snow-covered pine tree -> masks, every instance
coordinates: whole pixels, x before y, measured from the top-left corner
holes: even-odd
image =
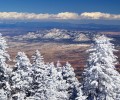
[[[0,100],[7,100],[8,99],[10,95],[10,92],[11,88],[10,90],[9,80],[9,76],[7,72],[8,71],[8,67],[7,69],[8,65],[6,63],[7,60],[10,59],[9,55],[6,50],[8,47],[6,42],[4,38],[5,37],[2,37],[1,33],[0,35]]]
[[[46,85],[47,77],[46,79],[47,75],[47,64],[46,66],[43,60],[43,55],[42,57],[40,53],[37,49],[35,53],[32,57],[33,61],[32,67],[33,73],[33,80],[31,92],[32,93],[31,98],[35,98],[35,100],[49,100],[47,97],[47,92],[46,94],[47,90]]]
[[[57,71],[62,73],[62,65],[59,60],[58,60],[56,64]]]
[[[24,100],[28,95],[28,90],[30,89],[30,85],[32,82],[31,71],[32,73],[31,68],[31,64],[28,58],[24,52],[18,52],[17,56],[16,57],[16,64],[14,69],[13,70],[11,77],[11,81],[12,95],[11,99],[16,100]]]
[[[32,65],[33,71],[33,86],[31,92],[34,94],[30,97],[35,98],[35,100],[67,100],[66,91],[62,91],[67,87],[61,88],[65,85],[62,83],[66,81],[57,80],[58,76],[57,70],[56,69],[53,63],[49,64],[45,64],[43,60],[43,55],[42,57],[40,53],[37,49],[36,51],[32,58],[33,60],[33,67]]]
[[[89,58],[85,69],[83,75],[83,90],[85,95],[88,96],[88,100],[115,100],[119,100],[120,98],[118,99],[117,98],[119,91],[117,91],[120,87],[120,76],[118,72],[116,71],[115,67],[116,61],[117,63],[116,56],[112,53],[115,51],[114,46],[111,42],[110,44],[111,39],[107,38],[107,37],[103,35],[95,38],[95,42],[93,46],[87,51],[91,54],[89,54]]]
[[[51,85],[48,87],[50,87],[52,91],[49,90],[50,93],[51,91],[52,95],[50,96],[54,95],[54,100],[69,100],[68,93],[67,91],[68,85],[65,80],[64,81],[62,75],[61,70],[59,73],[52,62],[49,66],[50,66],[50,71],[49,75],[50,77],[50,81],[48,81],[49,83],[47,84]],[[53,99],[48,99],[51,100]]]
[[[10,100],[26,100],[25,97],[26,97],[25,93],[21,91],[22,92],[18,92],[15,94],[13,94]],[[5,98],[5,100],[6,100],[6,99]],[[34,99],[33,98],[33,100],[34,100]]]
[[[58,59],[56,66],[58,67],[62,67],[62,66],[59,60]]]
[[[77,96],[75,100],[86,100],[87,96],[85,96],[83,95],[82,88],[80,86],[77,92]]]
[[[75,100],[75,99],[77,96],[77,94],[79,90],[80,84],[78,80],[75,75],[74,70],[71,65],[70,65],[67,61],[65,66],[63,66],[62,73],[63,79],[66,80],[66,81],[69,85],[68,90],[69,96],[69,100]]]
[[[56,87],[57,83],[56,85],[56,79],[57,71],[55,67],[53,62],[51,63],[46,64],[48,65],[47,74],[48,78],[47,76],[46,85],[47,92],[46,90],[46,95],[48,99],[46,100],[57,100],[58,92],[56,91]]]

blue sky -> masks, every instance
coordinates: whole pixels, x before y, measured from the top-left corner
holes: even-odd
[[[120,12],[120,0],[0,0],[0,11],[5,12],[3,11],[9,12],[7,11],[12,12],[26,12],[43,13],[51,13],[68,12],[74,12],[78,13],[85,12],[101,12],[108,13],[119,14]]]
[[[120,0],[0,0],[0,19],[3,20],[38,20],[42,20],[46,19],[51,20],[55,19],[56,20],[86,20],[84,19],[91,20],[108,20],[112,21],[113,19],[113,22],[117,20],[119,21],[120,19]],[[33,17],[31,19],[31,13],[34,13]],[[11,13],[11,12],[15,12],[16,13]],[[43,15],[38,15],[38,14],[42,14]],[[44,14],[48,14],[49,15],[44,15]],[[21,18],[21,14],[22,12],[22,16]],[[4,18],[2,17],[5,16]],[[7,13],[4,13],[5,12]]]

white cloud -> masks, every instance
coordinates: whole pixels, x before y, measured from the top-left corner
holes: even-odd
[[[113,20],[120,20],[120,14],[111,14],[107,13],[95,12],[85,12],[80,14],[69,12],[63,12],[56,14],[47,14],[49,13],[44,14],[40,13],[41,14],[30,13],[26,13],[10,12],[0,12],[0,19],[3,20],[68,20],[72,19],[74,20],[89,19],[98,19]]]
[[[0,12],[0,19],[5,19],[3,20],[7,19],[6,20],[12,19],[10,20],[35,20],[50,19],[77,19],[79,17],[78,14],[74,13],[66,12],[55,14],[44,14],[40,13],[42,14],[28,13],[24,13],[10,12]]]
[[[56,15],[58,19],[78,19],[79,17],[80,16],[76,13],[64,12],[60,13],[59,13]]]
[[[111,14],[107,13],[95,12],[85,12],[81,14],[81,18],[88,19],[100,19],[113,20],[120,20],[120,14]]]
[[[51,15],[49,14],[42,14],[28,13],[24,13],[10,12],[0,12],[0,19],[5,19],[9,20],[10,19],[15,20],[13,19],[18,20],[35,20],[46,19],[50,18]]]

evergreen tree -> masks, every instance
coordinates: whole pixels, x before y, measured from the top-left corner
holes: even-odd
[[[26,96],[24,92],[20,91],[20,92],[15,93],[17,94],[13,94],[11,99],[9,100],[27,100],[25,98]]]
[[[62,66],[59,60],[58,59],[56,66],[58,67],[62,67]]]
[[[57,70],[57,71],[62,73],[62,65],[58,59],[56,66]]]
[[[77,92],[77,96],[75,100],[86,100],[87,97],[83,95],[83,93],[81,87],[79,87],[79,90]]]
[[[68,95],[67,89],[68,85],[65,80],[63,80],[62,74],[60,71],[59,73],[52,62],[49,66],[50,66],[50,76],[49,74],[51,81],[50,82],[50,86],[52,89],[52,91],[51,91],[53,94],[55,99],[53,100],[69,100]]]
[[[64,81],[65,79],[66,81],[69,85],[68,90],[69,96],[69,100],[75,100],[76,96],[77,98],[77,92],[80,90],[78,90],[80,86],[79,82],[75,75],[74,70],[71,65],[70,65],[67,61],[65,66],[63,66],[62,74],[63,76]]]
[[[9,83],[9,76],[7,72],[8,70],[8,65],[6,63],[7,60],[9,60],[9,55],[6,50],[8,47],[4,38],[5,37],[2,37],[1,33],[0,35],[0,100],[8,100],[5,98],[9,98],[10,94],[10,89],[11,91]]]
[[[47,78],[46,80],[47,74],[47,68],[45,67],[47,67],[44,62],[43,59],[43,55],[42,57],[40,53],[37,49],[35,53],[32,57],[33,61],[32,67],[33,73],[33,80],[31,92],[32,93],[31,97],[34,98],[36,99],[34,100],[48,100],[47,98],[47,94],[46,91],[47,93],[46,84]]]
[[[40,53],[37,49],[36,51],[32,58],[33,58],[33,67],[32,65],[33,71],[33,86],[31,92],[32,90],[33,94],[31,97],[35,98],[35,100],[65,100],[64,97],[65,94],[64,93],[66,92],[62,93],[62,90],[59,89],[63,89],[62,88],[59,87],[61,86],[62,87],[63,84],[59,84],[63,81],[59,81],[58,83],[57,79],[58,75],[57,77],[57,71],[53,63],[49,64],[45,64],[43,60],[43,55],[42,57]],[[63,94],[64,94],[63,96],[62,94]],[[66,97],[67,98],[66,96],[65,99]]]
[[[15,68],[14,68],[11,76],[11,80],[12,94],[12,99],[19,100],[23,100],[27,97],[28,93],[29,88],[30,90],[30,85],[32,81],[31,74],[31,64],[29,60],[25,54],[24,52],[18,52],[17,56],[16,57],[16,63]]]
[[[113,51],[117,51],[114,48],[114,46],[111,42],[110,44],[111,39],[108,38],[103,35],[95,38],[95,42],[94,44],[88,52],[90,53],[89,56],[89,58],[85,69],[83,75],[83,86],[84,94],[88,96],[88,100],[117,100],[117,91],[120,86],[120,76],[118,72],[116,71],[115,66],[116,62],[116,57],[113,53]]]

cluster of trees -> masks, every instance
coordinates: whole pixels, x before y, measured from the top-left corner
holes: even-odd
[[[117,57],[112,53],[115,51],[114,46],[110,41],[112,40],[103,35],[95,38],[95,42],[87,52],[89,52],[89,57],[82,76],[83,80],[81,84],[75,76],[74,70],[70,64],[67,61],[65,66],[62,66],[59,61],[58,61],[56,65],[53,63],[45,63],[43,57],[37,49],[36,51],[32,57],[32,64],[29,59],[24,52],[18,52],[17,57],[16,55],[15,63],[14,67],[8,67],[11,66],[7,64],[6,61],[11,59],[10,58],[10,57],[6,50],[8,47],[4,38],[0,33],[0,100],[120,100],[120,74],[116,71],[115,66],[115,64],[119,63],[117,61]]]
[[[43,57],[37,49],[36,51],[32,57],[32,64],[29,59],[24,52],[18,52],[15,61],[15,65],[12,67],[5,62],[8,60],[10,60],[10,57],[6,50],[8,48],[6,42],[4,38],[0,34],[0,100],[84,100],[85,98],[82,93],[81,86],[79,82],[75,76],[74,70],[68,62],[66,62],[66,65],[62,67],[59,61],[58,61],[56,65],[53,63],[45,63]]]

